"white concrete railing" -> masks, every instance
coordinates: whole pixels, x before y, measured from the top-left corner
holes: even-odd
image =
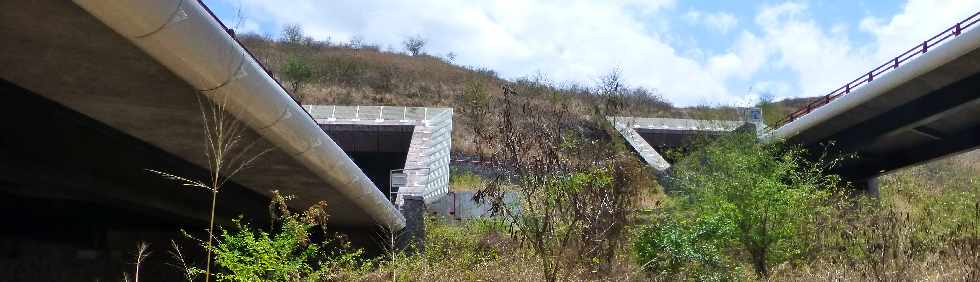
[[[347,106],[325,105],[305,105],[304,107],[318,119],[325,119],[329,121],[337,121],[341,120],[356,121],[375,121],[380,122],[389,121],[387,122],[396,121],[408,124],[415,122],[436,122],[444,120],[446,116],[439,116],[447,113],[451,121],[452,110],[447,108],[408,107],[396,106]]]

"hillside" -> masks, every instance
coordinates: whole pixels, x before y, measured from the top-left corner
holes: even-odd
[[[504,85],[528,92],[547,92],[574,100],[570,112],[585,119],[604,103],[607,96],[616,96],[620,108],[615,112],[624,116],[724,119],[741,119],[737,109],[729,107],[676,107],[661,97],[656,90],[630,87],[613,73],[597,78],[601,85],[554,84],[545,77],[531,76],[512,81],[503,79],[493,70],[476,67],[467,67],[454,64],[451,59],[423,54],[413,56],[407,53],[385,50],[373,45],[358,43],[336,44],[316,41],[302,36],[292,40],[277,39],[251,34],[239,36],[243,44],[268,67],[298,101],[304,104],[414,106],[423,107],[452,107],[456,110],[453,151],[473,155],[474,149],[470,144],[474,134],[471,121],[465,120],[463,116],[472,105],[473,91],[486,93],[485,103],[493,104],[502,97]],[[760,103],[767,124],[774,124],[793,111],[804,106],[816,98],[791,98],[777,101]],[[291,61],[298,62],[309,69],[309,78],[295,85],[284,72]],[[980,171],[975,164],[980,162],[980,151],[952,157],[952,162]],[[538,103],[549,103],[543,95]]]
[[[615,73],[596,78],[603,85],[556,84],[541,76],[526,77],[511,81],[500,78],[493,70],[460,66],[448,59],[424,54],[412,55],[381,50],[375,46],[359,44],[331,44],[308,39],[291,41],[274,39],[255,35],[241,35],[239,40],[266,65],[296,99],[304,104],[452,107],[457,111],[454,134],[454,151],[472,153],[466,142],[473,134],[471,124],[462,120],[461,116],[473,102],[474,95],[486,95],[481,100],[492,106],[502,97],[505,85],[518,91],[547,93],[537,102],[548,103],[545,96],[558,96],[572,101],[571,114],[587,119],[599,106],[615,108],[616,115],[631,116],[720,119],[740,119],[737,109],[726,107],[675,107],[658,95],[656,90],[630,87]],[[306,78],[299,81],[293,80],[287,73],[290,68],[299,70]]]

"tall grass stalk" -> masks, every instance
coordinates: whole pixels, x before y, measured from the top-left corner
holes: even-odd
[[[208,282],[211,275],[211,270],[213,247],[215,214],[218,195],[224,186],[237,174],[251,165],[263,155],[271,150],[271,148],[257,149],[258,140],[249,140],[245,137],[246,127],[241,122],[228,112],[227,103],[228,96],[221,97],[219,101],[208,101],[197,95],[206,142],[204,153],[208,163],[209,175],[206,181],[195,180],[156,170],[147,170],[163,177],[177,182],[184,186],[200,188],[210,192],[211,196],[209,216],[208,238],[206,246],[206,264],[204,276],[206,282]]]

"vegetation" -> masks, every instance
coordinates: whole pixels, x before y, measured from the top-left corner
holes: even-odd
[[[255,161],[270,150],[257,148],[255,140],[247,140],[243,134],[245,126],[230,113],[231,109],[227,107],[226,96],[218,98],[215,103],[198,96],[202,122],[207,143],[203,151],[208,163],[209,177],[204,180],[190,179],[162,171],[147,169],[151,172],[165,178],[179,183],[183,186],[201,189],[210,193],[210,210],[205,249],[206,253],[206,265],[203,274],[205,281],[209,281],[211,274],[212,255],[214,250],[213,243],[215,236],[215,214],[219,193],[228,182],[239,173],[247,168]],[[139,276],[137,271],[134,276]]]
[[[479,156],[499,172],[491,176],[454,169],[450,185],[471,190],[494,205],[495,218],[458,221],[427,217],[425,252],[411,256],[392,248],[379,255],[354,248],[341,236],[328,232],[322,204],[300,213],[285,208],[288,197],[275,195],[270,209],[276,220],[264,230],[246,217],[206,235],[210,238],[195,241],[208,257],[201,267],[190,262],[176,243],[171,253],[189,281],[213,279],[224,281],[599,281],[756,280],[787,281],[839,280],[858,281],[958,280],[977,281],[980,274],[980,154],[975,153],[904,170],[882,177],[881,197],[871,198],[850,191],[847,183],[832,173],[837,161],[784,144],[759,144],[753,134],[737,133],[697,142],[680,155],[669,180],[669,193],[652,180],[653,175],[606,122],[605,116],[668,116],[692,118],[738,118],[737,109],[726,107],[675,108],[657,96],[655,89],[631,88],[615,70],[599,77],[597,86],[555,85],[541,75],[507,82],[489,70],[461,68],[446,60],[423,54],[424,39],[415,52],[405,46],[411,55],[383,51],[359,39],[350,43],[317,42],[306,37],[298,26],[290,26],[278,41],[249,35],[242,38],[252,51],[276,70],[298,92],[289,69],[300,69],[304,103],[369,103],[455,107],[458,111],[454,134],[454,153]],[[207,188],[216,203],[220,184],[237,171],[236,161],[221,161],[211,169],[217,177],[201,182],[158,173],[191,186]],[[211,154],[240,155],[250,150],[238,138],[221,137],[237,146],[212,148]],[[759,105],[767,112],[789,111],[791,102],[763,100]],[[149,250],[141,246],[134,273]],[[517,203],[504,201],[505,193],[518,194]],[[767,123],[782,115],[766,114]]]
[[[314,74],[312,67],[308,64],[306,60],[296,56],[290,56],[282,69],[283,76],[291,87],[291,93],[297,97],[298,101],[303,102],[303,97],[300,93],[301,88],[313,78]]]
[[[426,46],[427,40],[419,35],[407,38],[403,43],[406,50],[413,56],[418,56],[424,54],[423,48]]]
[[[818,223],[827,221],[837,205],[833,202],[835,191],[842,184],[836,176],[826,174],[823,164],[806,161],[801,150],[787,149],[779,144],[759,144],[754,133],[735,133],[711,142],[675,166],[671,181],[679,190],[674,196],[673,208],[660,220],[663,226],[655,226],[641,233],[635,247],[641,263],[652,262],[651,269],[661,273],[676,274],[685,259],[712,274],[724,264],[745,257],[760,278],[767,277],[772,265],[802,258],[807,252]],[[666,264],[650,261],[661,260],[660,256],[669,256]]]

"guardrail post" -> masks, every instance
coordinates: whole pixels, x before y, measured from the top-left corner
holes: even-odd
[[[869,82],[873,81],[874,77],[874,70],[873,70],[868,73],[868,77],[869,77],[867,81]]]
[[[960,35],[962,30],[961,27],[961,23],[957,23],[954,28],[953,32],[954,36],[958,36]]]
[[[922,52],[922,53],[926,53],[928,50],[928,40],[926,41],[924,41],[922,47],[923,45]]]

